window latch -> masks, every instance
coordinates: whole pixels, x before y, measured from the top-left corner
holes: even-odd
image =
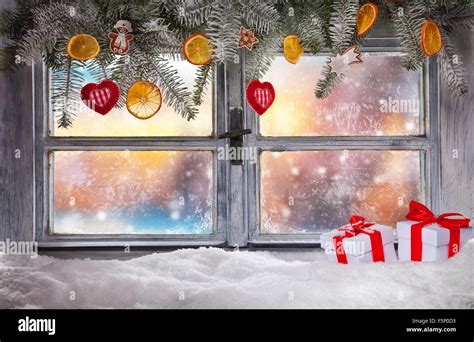
[[[224,139],[228,138],[233,139],[241,137],[244,135],[250,134],[252,133],[251,129],[244,129],[240,130],[235,130],[224,133],[219,135],[218,138],[220,139]]]
[[[240,107],[238,108],[230,108],[230,124],[229,122],[230,129],[229,131],[218,135],[218,139],[230,139],[229,147],[238,150],[242,149],[243,144],[243,136],[252,133],[251,129],[243,129],[243,111]],[[239,150],[239,153],[232,153],[236,157],[231,159],[231,165],[243,165],[243,160],[240,158],[241,154]]]

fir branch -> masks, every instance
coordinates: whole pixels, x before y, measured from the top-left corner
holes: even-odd
[[[50,51],[43,56],[43,60],[48,68],[58,69],[66,66],[68,61],[68,57],[65,53],[68,42],[69,39],[65,38],[60,38],[56,40],[56,44],[52,47]]]
[[[197,114],[197,109],[193,107],[191,95],[185,86],[184,83],[179,76],[177,70],[171,65],[169,61],[165,59],[162,59],[158,62],[156,71],[157,83],[164,93],[164,99],[166,103],[174,108],[177,113],[188,120],[194,119]]]
[[[163,90],[165,102],[174,107],[177,113],[189,119],[196,114],[195,104],[201,103],[208,84],[212,77],[212,67],[199,67],[192,93],[188,90],[174,68],[165,60],[164,55],[170,59],[180,55],[182,41],[192,33],[205,32],[215,48],[214,63],[229,61],[233,62],[238,54],[238,42],[240,25],[256,28],[260,41],[251,52],[246,53],[246,79],[261,79],[270,67],[281,46],[283,36],[295,29],[307,53],[317,53],[326,48],[331,48],[334,54],[341,53],[356,41],[354,37],[356,16],[359,4],[358,0],[132,0],[128,1],[118,0],[25,0],[18,1],[16,9],[3,11],[0,17],[0,33],[10,39],[0,51],[0,70],[12,70],[31,60],[44,60],[47,65],[55,70],[55,76],[52,81],[53,93],[73,101],[80,100],[81,73],[82,67],[98,81],[109,75],[125,90],[138,79],[146,79],[158,83]],[[467,90],[464,68],[454,45],[451,40],[456,31],[470,29],[474,22],[473,1],[422,0],[405,2],[401,7],[393,4],[387,5],[396,32],[406,53],[403,58],[403,64],[412,70],[420,67],[425,59],[421,49],[421,28],[425,19],[434,19],[441,27],[444,46],[439,59],[443,76],[449,88],[456,94],[464,94]],[[85,32],[96,37],[102,49],[101,53],[94,61],[86,63],[70,62],[65,52],[67,43],[71,35]],[[133,23],[135,37],[128,57],[117,57],[108,50],[109,39],[106,34],[120,18]],[[323,77],[317,84],[316,97],[325,98],[341,79],[324,66]],[[63,127],[70,126],[74,112],[61,112],[59,124]],[[288,24],[287,11],[290,5],[295,11],[296,28]],[[122,106],[127,92],[123,91],[119,102]],[[71,6],[76,10],[74,15],[70,13]]]
[[[247,82],[256,79],[262,79],[271,66],[281,47],[282,40],[284,34],[282,24],[278,23],[274,30],[270,31],[269,34],[261,38],[259,43],[255,45],[255,46],[251,52],[247,54],[246,60],[245,77]]]
[[[334,55],[340,54],[353,43],[356,23],[356,18],[359,5],[357,0],[336,0],[332,9],[333,11],[330,17],[329,24],[329,35],[332,47],[332,51]],[[331,71],[330,65],[324,65],[322,71],[323,79],[318,80],[315,91],[315,96],[320,99],[323,99],[329,96],[335,86],[344,78]]]
[[[15,57],[16,48],[13,46],[7,45],[6,47],[0,48],[0,72],[11,72],[15,71],[18,65],[15,62]]]
[[[14,25],[18,14],[14,11],[6,9],[0,14],[0,34],[3,35],[11,35],[15,33],[15,29]]]
[[[125,106],[126,98],[127,94],[126,93],[127,89],[129,89],[132,84],[140,78],[134,75],[134,71],[130,63],[130,57],[126,56],[119,56],[115,59],[114,63],[109,66],[109,78],[116,82],[122,90],[116,107],[121,108]]]
[[[144,24],[145,31],[138,35],[135,42],[139,44],[141,48],[149,53],[172,55],[176,55],[181,53],[182,45],[179,38],[179,32],[170,29],[170,24],[165,22],[167,21],[162,18],[158,18]]]
[[[296,29],[297,34],[301,40],[301,44],[304,46],[305,52],[316,54],[320,52],[325,48],[326,44],[326,38],[324,32],[324,23],[322,19],[319,15],[308,12],[304,14],[300,19]]]
[[[179,11],[178,12],[182,9],[184,4],[190,0],[148,0],[148,10],[152,10],[152,14],[154,14],[158,13],[162,14],[165,12],[172,13],[173,16],[178,15],[177,10]]]
[[[156,44],[160,46],[180,45],[179,39],[177,38],[178,34],[177,32],[170,29],[170,24],[166,22],[165,18],[157,18],[148,22],[143,25],[145,31],[141,34],[145,36],[144,40],[148,41],[151,39],[153,40],[148,44]]]
[[[234,1],[230,0],[222,0],[213,7],[208,19],[208,26],[206,31],[209,38],[210,42],[214,47],[214,58],[217,62],[234,61],[237,55],[237,51],[240,27],[241,25],[239,9]]]
[[[456,4],[451,7],[447,8],[443,6],[437,9],[433,16],[436,21],[448,32],[453,32],[457,30],[470,30],[474,25],[474,2],[467,4]]]
[[[69,27],[74,20],[65,20],[65,16],[68,16],[69,8],[65,3],[59,2],[40,6],[32,10],[34,21],[34,28],[26,32],[18,43],[18,55],[28,64],[33,61],[40,61],[44,55],[53,51],[58,38],[63,37],[68,35]]]
[[[108,79],[108,74],[109,74],[106,68],[106,66],[97,59],[93,59],[88,61],[84,63],[84,68],[87,72],[94,80],[97,83],[103,80]]]
[[[170,61],[162,57],[148,54],[141,50],[139,45],[134,45],[127,56],[118,59],[112,68],[111,78],[120,85],[122,89],[129,89],[132,84],[139,80],[147,80],[158,85],[162,92],[164,102],[169,106],[174,108],[176,113],[189,120],[195,118],[197,111],[193,106],[191,93],[188,90],[175,67],[173,67]],[[126,90],[121,93],[120,106],[125,102]]]
[[[49,32],[45,29],[41,30],[32,30],[28,31],[28,33],[24,35],[22,41],[18,44],[19,46],[17,51],[18,55],[25,64],[30,65],[32,62],[41,60],[43,56],[43,49],[46,44],[46,40],[50,39]],[[47,44],[51,46],[55,44]]]
[[[402,63],[408,70],[418,70],[424,62],[425,57],[421,51],[421,31],[424,21],[422,8],[419,6],[405,4],[405,7],[391,8],[391,18],[396,32],[400,39],[401,45],[404,49],[405,54],[402,58]]]
[[[203,99],[206,93],[207,87],[212,79],[212,73],[213,67],[212,63],[207,65],[201,66],[198,69],[197,74],[195,80],[193,94],[193,102],[195,106],[199,106],[203,103]]]
[[[357,13],[359,6],[358,0],[335,0],[333,8],[333,13],[331,14],[329,26],[329,33],[332,45],[332,49],[335,54],[339,53],[341,54],[346,48],[350,46],[354,38],[354,34],[355,30]]]
[[[58,117],[58,127],[67,129],[72,123],[74,114],[68,110],[69,105],[69,101],[71,90],[71,82],[72,64],[72,60],[68,59],[67,67],[66,72],[66,80],[65,84],[64,93],[59,93],[58,97],[63,96],[64,103],[62,108],[61,113]]]
[[[465,77],[465,71],[461,57],[451,39],[449,35],[443,30],[441,30],[443,43],[443,48],[440,53],[441,76],[452,94],[459,96],[463,96],[467,94],[468,90],[468,83]]]
[[[280,18],[280,14],[273,3],[266,3],[260,0],[241,0],[240,3],[242,8],[243,18],[247,24],[249,26],[255,29],[255,31],[262,33],[268,33],[273,26],[277,23]]]
[[[22,35],[28,30],[32,28],[33,23],[34,19],[32,12],[35,8],[50,1],[46,0],[29,0],[27,1],[17,1],[15,9],[12,10],[4,9],[0,17],[0,34],[6,36],[10,39],[14,41],[21,39]]]
[[[327,65],[323,65],[322,72],[323,79],[318,80],[315,92],[315,96],[319,99],[323,99],[328,97],[331,93],[335,86],[342,81],[343,77],[339,77],[335,72],[331,72],[331,68]]]
[[[180,19],[181,23],[187,26],[194,27],[199,26],[207,22],[213,9],[213,7],[217,5],[218,1],[214,0],[189,0],[187,1],[182,1],[178,10],[178,15]]]

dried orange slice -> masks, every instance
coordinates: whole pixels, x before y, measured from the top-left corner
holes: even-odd
[[[435,55],[439,53],[442,47],[442,38],[440,30],[436,22],[432,20],[426,20],[422,28],[421,41],[422,49],[425,54],[430,57]]]
[[[210,63],[212,59],[212,47],[207,36],[200,34],[194,34],[189,37],[183,44],[183,51],[187,60],[191,63],[195,65],[205,65]]]
[[[155,115],[159,110],[161,108],[162,100],[161,92],[157,86],[147,81],[138,81],[131,86],[128,92],[126,101],[126,105],[129,112],[133,115],[139,119],[148,119]]]
[[[376,21],[378,17],[378,6],[373,3],[367,3],[362,5],[359,10],[357,16],[357,21],[356,25],[357,33],[357,37],[363,36],[365,34],[372,28]]]
[[[69,56],[73,59],[81,61],[85,61],[94,58],[98,55],[100,51],[100,47],[96,39],[92,36],[85,34],[81,34],[75,35],[69,40],[67,47],[67,52]]]
[[[284,55],[287,61],[293,64],[296,64],[301,56],[302,56],[304,52],[304,48],[301,44],[299,37],[295,35],[289,35],[284,38],[283,45]]]

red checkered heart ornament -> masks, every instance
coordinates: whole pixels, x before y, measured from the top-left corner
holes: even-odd
[[[81,91],[81,97],[85,105],[96,112],[100,114],[105,115],[116,105],[119,99],[120,93],[120,89],[116,83],[110,80],[105,80],[98,84],[90,83],[84,86]]]
[[[247,100],[249,104],[254,111],[260,115],[264,114],[270,107],[274,101],[275,97],[275,92],[274,88],[272,84],[268,82],[263,82],[263,83],[258,80],[253,80],[247,85],[246,94]]]

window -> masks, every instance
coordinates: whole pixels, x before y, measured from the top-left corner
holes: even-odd
[[[350,73],[327,99],[315,99],[314,88],[327,56],[303,56],[295,66],[278,56],[263,80],[272,82],[276,91],[276,102],[263,116],[256,115],[245,102],[245,68],[240,64],[229,64],[216,67],[213,85],[199,111],[197,120],[189,122],[164,105],[156,116],[148,120],[137,120],[124,109],[101,116],[84,107],[79,110],[72,129],[57,129],[46,81],[55,76],[39,66],[35,67],[36,97],[36,170],[38,182],[36,200],[37,238],[44,246],[121,246],[125,244],[145,246],[238,245],[312,244],[318,242],[320,233],[346,223],[351,214],[364,215],[367,219],[390,225],[403,218],[410,199],[425,201],[436,210],[438,173],[437,86],[437,67],[429,62],[421,72],[411,72],[401,68],[399,47],[392,40],[376,39],[363,49],[363,62],[351,68]],[[217,136],[236,128],[232,108],[242,108],[241,128],[252,130],[243,140],[243,147],[256,151],[256,162],[245,160],[243,165],[235,165],[219,154],[230,142]],[[186,62],[174,62],[188,86],[192,86],[195,67]],[[85,83],[91,78],[84,72]]]
[[[213,157],[211,151],[102,151],[56,151],[51,154],[53,195],[50,233],[55,234],[211,234],[213,230]]]
[[[424,134],[421,73],[408,71],[401,66],[401,59],[398,54],[376,53],[364,53],[362,63],[353,65],[342,85],[336,87],[328,98],[319,101],[314,95],[315,80],[320,78],[322,66],[326,63],[326,56],[303,56],[296,65],[291,65],[282,57],[277,57],[265,78],[273,84],[278,95],[273,106],[260,118],[260,135],[265,136],[413,136]]]
[[[54,121],[55,117],[54,109],[55,109],[54,103],[51,103],[50,119],[49,126],[51,135],[57,137],[158,137],[171,136],[175,137],[184,136],[190,137],[203,136],[211,136],[213,132],[213,100],[212,91],[209,90],[206,94],[203,103],[199,108],[199,113],[195,120],[187,121],[179,118],[172,108],[163,103],[158,114],[147,120],[137,120],[134,116],[130,115],[125,107],[119,110],[115,109],[105,116],[99,115],[87,107],[82,105],[78,106],[73,126],[67,129],[63,128],[58,128]],[[188,88],[192,90],[194,77],[197,67],[189,63],[181,61],[171,61],[169,64],[177,70]],[[84,78],[84,84],[99,81],[93,79],[85,68],[76,68],[78,72],[82,74]],[[58,76],[51,72],[51,79]]]
[[[158,113],[148,120],[139,120],[129,114],[126,108],[113,110],[105,116],[98,114],[81,103],[75,107],[75,120],[71,128],[58,128],[56,121],[55,104],[48,84],[56,77],[62,77],[40,66],[35,66],[36,88],[42,90],[37,98],[37,109],[42,115],[36,115],[37,141],[36,171],[38,179],[44,179],[44,186],[37,184],[36,233],[38,241],[46,246],[121,246],[125,244],[140,245],[219,245],[225,243],[226,221],[226,206],[225,163],[217,159],[217,148],[226,142],[216,138],[216,132],[224,130],[223,126],[226,115],[221,98],[222,91],[213,86],[207,92],[196,119],[190,122],[178,115],[164,103]],[[191,90],[196,67],[184,61],[171,62]],[[85,84],[99,81],[92,78],[84,67],[75,70],[82,74]],[[222,81],[222,71],[216,70],[214,84]]]
[[[316,233],[346,224],[347,218],[356,213],[379,223],[394,226],[396,222],[402,220],[407,208],[408,201],[412,199],[419,200],[421,196],[421,167],[422,153],[418,151],[395,150],[345,150],[341,151],[310,150],[306,151],[277,152],[263,151],[260,158],[260,182],[261,234],[302,233]]]
[[[361,214],[369,220],[393,226],[404,218],[410,199],[431,202],[435,207],[435,194],[429,184],[436,184],[437,175],[436,134],[436,100],[429,100],[436,86],[428,82],[428,72],[436,79],[436,66],[428,64],[421,72],[408,71],[401,66],[399,53],[395,47],[363,48],[363,63],[354,65],[341,84],[337,86],[328,98],[321,100],[314,98],[314,88],[327,56],[303,56],[296,65],[288,64],[283,57],[277,57],[264,79],[274,85],[276,96],[275,104],[262,116],[256,117],[251,113],[246,117],[255,135],[248,137],[249,145],[257,146],[259,158],[257,164],[249,166],[247,173],[250,191],[246,193],[250,202],[248,217],[250,243],[254,245],[309,243],[318,242],[320,233],[345,224],[352,214]]]

